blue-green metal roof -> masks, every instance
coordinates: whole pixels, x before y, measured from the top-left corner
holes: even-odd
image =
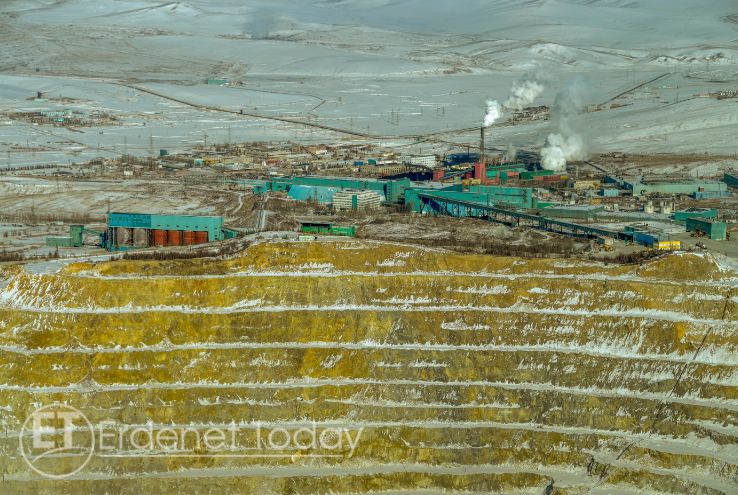
[[[223,218],[218,216],[163,215],[156,214],[128,213],[113,212],[108,214],[108,228],[135,228],[169,230],[198,231],[207,231],[208,235],[209,241],[222,240],[224,235],[223,232]]]

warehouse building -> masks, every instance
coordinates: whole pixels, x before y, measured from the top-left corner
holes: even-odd
[[[298,201],[313,201],[324,204],[332,204],[334,195],[340,190],[332,187],[315,186],[297,185],[290,188],[288,194],[289,197]]]
[[[549,217],[584,220],[594,220],[597,216],[599,214],[604,212],[604,206],[598,205],[552,205],[541,210],[542,214]]]
[[[673,221],[684,224],[689,218],[717,219],[718,215],[718,209],[696,208],[690,208],[686,210],[677,211],[673,213]]]
[[[469,192],[482,195],[483,201],[488,205],[520,209],[530,209],[534,207],[534,189],[527,187],[518,187],[488,186],[480,185],[478,186],[470,186]]]
[[[686,221],[686,230],[689,232],[694,232],[697,236],[704,235],[708,237],[712,240],[725,240],[728,238],[727,233],[727,223],[705,218],[688,218]]]
[[[673,240],[670,235],[662,231],[654,229],[646,225],[634,225],[625,227],[625,232],[632,233],[634,243],[650,248],[660,250],[677,250],[681,249],[681,241]]]
[[[236,233],[223,227],[223,217],[213,216],[160,215],[136,213],[115,213],[108,213],[107,230],[105,236],[106,248],[110,251],[124,251],[132,249],[160,246],[185,246],[212,242],[234,237]]]
[[[718,181],[690,180],[651,180],[635,179],[635,180],[624,180],[624,188],[632,191],[633,195],[663,194],[684,195],[696,196],[699,192],[706,198],[697,198],[702,199],[720,197],[729,195],[727,183]]]

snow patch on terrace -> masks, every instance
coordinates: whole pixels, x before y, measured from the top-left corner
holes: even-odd
[[[500,295],[509,293],[510,291],[508,287],[504,285],[497,285],[489,287],[486,284],[480,287],[476,286],[472,286],[463,288],[454,288],[448,287],[446,291],[451,291],[459,293],[469,294],[490,295]]]

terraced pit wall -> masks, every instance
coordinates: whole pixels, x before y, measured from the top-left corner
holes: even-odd
[[[487,492],[540,494],[552,479],[556,494],[615,493],[735,493],[738,485],[738,359],[736,274],[705,255],[678,254],[641,266],[607,266],[579,261],[533,260],[452,254],[397,245],[348,240],[335,243],[280,243],[256,245],[229,261],[134,261],[70,265],[57,273],[33,274],[20,268],[6,268],[0,286],[0,415],[4,427],[1,492],[26,494],[293,493],[386,493]],[[238,425],[238,458],[186,447],[176,456],[164,451],[148,457],[125,445],[110,457],[93,455],[82,471],[64,480],[46,480],[28,467],[18,451],[17,433],[36,407],[57,401],[78,407],[95,426],[108,421],[160,430],[177,426],[203,431],[215,426]],[[252,456],[258,427],[338,427],[361,435],[353,452],[346,445],[326,458],[324,448],[285,449],[272,457]],[[68,456],[48,459],[60,469],[79,460]]]

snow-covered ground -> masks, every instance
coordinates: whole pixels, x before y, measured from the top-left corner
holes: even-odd
[[[413,145],[418,151],[448,144],[426,143],[422,135],[444,133],[443,140],[461,144],[476,141],[478,132],[467,130],[481,124],[486,99],[506,100],[514,81],[534,77],[546,88],[532,104],[553,106],[557,94],[577,80],[583,104],[614,103],[616,108],[575,116],[590,151],[737,153],[733,137],[738,129],[738,101],[696,97],[706,93],[738,89],[738,6],[732,0],[713,0],[707,4],[694,0],[460,0],[409,0],[279,1],[191,0],[187,2],[12,0],[0,5],[0,112],[62,109],[110,111],[127,125],[111,127],[53,128],[0,119],[0,167],[43,162],[67,162],[128,153],[147,154],[160,148],[183,150],[201,142],[272,140],[321,141],[358,138],[302,125],[192,107],[188,103],[269,117],[281,117],[342,129],[390,144]],[[490,145],[540,150],[550,132],[558,131],[555,120],[496,128],[490,135]],[[207,77],[240,81],[237,87],[207,86]],[[134,85],[181,101],[172,101],[122,84]],[[48,101],[28,100],[38,91],[43,91]],[[58,96],[79,100],[59,102]]]

